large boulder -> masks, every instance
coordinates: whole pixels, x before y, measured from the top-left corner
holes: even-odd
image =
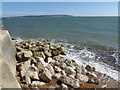
[[[39,76],[41,80],[48,82],[51,80],[52,80],[52,75],[48,69],[46,67],[44,70]]]
[[[61,82],[74,88],[79,88],[80,87],[80,83],[78,79],[73,78],[66,76],[61,76],[60,79]]]
[[[46,66],[48,70],[49,70],[52,75],[54,75],[55,72],[53,67],[49,64]]]

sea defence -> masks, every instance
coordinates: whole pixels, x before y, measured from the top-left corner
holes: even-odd
[[[8,31],[6,30],[0,30],[0,70],[1,68],[0,73],[0,88],[20,88],[20,86],[17,80],[15,74],[16,76],[16,58],[15,60],[16,51],[15,47],[12,41]]]

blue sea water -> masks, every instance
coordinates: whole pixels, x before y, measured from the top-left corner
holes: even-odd
[[[20,36],[22,38],[31,38],[36,39],[41,38],[48,39],[65,40],[70,43],[83,44],[83,45],[92,46],[100,46],[98,45],[104,46],[117,47],[118,45],[118,18],[116,17],[19,17],[15,18],[7,18],[3,19],[4,29],[5,29],[9,30],[12,36],[16,37]]]

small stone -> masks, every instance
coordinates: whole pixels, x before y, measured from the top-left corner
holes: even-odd
[[[49,50],[45,50],[44,53],[47,57],[51,57],[53,55],[49,52],[47,51]]]
[[[24,57],[27,58],[31,57],[33,55],[31,51],[21,51],[24,53]]]
[[[52,76],[52,79],[57,79],[61,77],[61,74],[60,73],[56,73],[56,74]]]
[[[60,68],[56,66],[54,66],[55,73],[56,72],[58,73],[61,72],[61,68]]]
[[[61,69],[64,69],[68,66],[64,63],[60,63],[60,65],[59,65]]]
[[[46,83],[38,81],[33,81],[31,85],[33,87],[37,87],[37,86],[46,84]]]
[[[80,87],[80,83],[78,79],[73,78],[66,76],[61,76],[60,79],[61,82],[65,84],[69,85],[74,88],[79,88]]]
[[[89,78],[88,82],[86,83],[90,83],[98,85],[99,84],[99,80],[94,78]]]
[[[60,51],[56,49],[53,49],[52,52],[52,56],[58,56],[60,53]]]
[[[75,70],[71,67],[69,66],[64,69],[66,74],[68,75],[75,74],[76,74]]]
[[[64,70],[61,70],[60,74],[61,72],[61,75],[65,76],[66,74]]]
[[[31,79],[28,77],[26,77],[25,80],[26,84],[30,85],[31,83]]]
[[[62,83],[61,85],[62,89],[63,90],[68,90],[68,86]]]

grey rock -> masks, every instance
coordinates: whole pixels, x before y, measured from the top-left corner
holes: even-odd
[[[54,68],[55,72],[60,73],[61,72],[61,68],[60,68],[56,66],[54,66]]]
[[[61,76],[60,79],[61,82],[65,84],[69,85],[74,88],[79,88],[80,87],[80,83],[78,79],[73,78],[66,76]]]
[[[51,77],[54,79],[57,79],[61,77],[61,74],[59,73],[57,73]]]
[[[62,83],[61,85],[62,89],[63,90],[68,90],[68,86]]]
[[[52,75],[54,75],[55,72],[53,67],[49,64],[46,66]]]
[[[66,74],[68,75],[75,74],[76,74],[75,70],[71,67],[69,66],[64,69]]]
[[[48,69],[46,67],[45,70],[39,75],[41,79],[47,82],[48,82],[52,79],[52,75]]]

